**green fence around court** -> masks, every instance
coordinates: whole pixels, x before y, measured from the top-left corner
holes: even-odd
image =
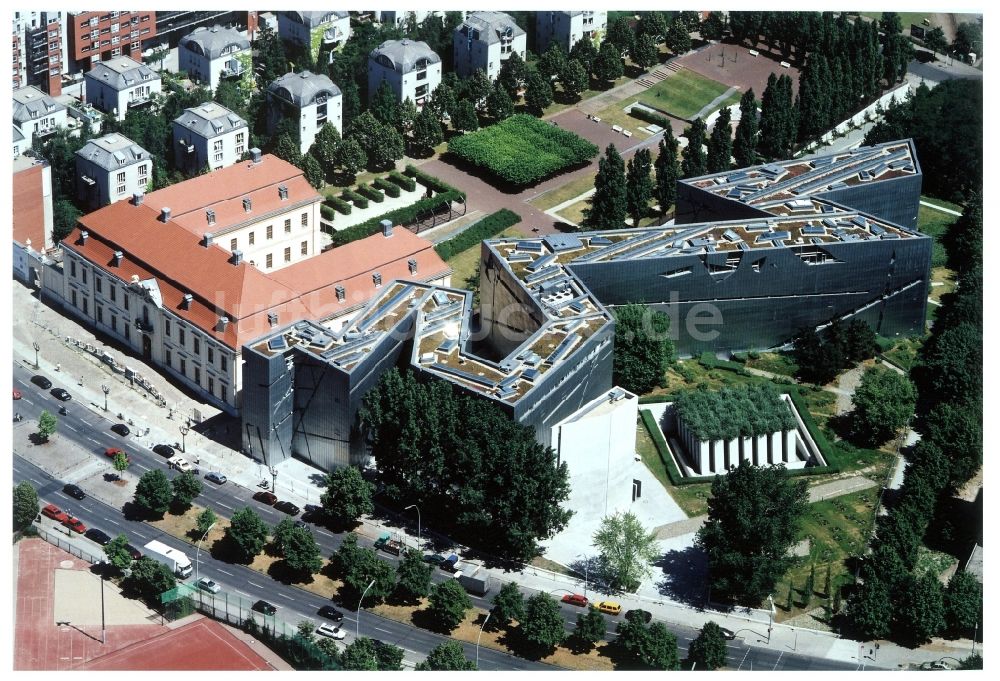
[[[237,627],[243,627],[247,619],[252,619],[259,627],[275,636],[294,636],[297,632],[297,624],[291,624],[274,615],[268,615],[252,610],[252,606],[256,601],[229,592],[221,591],[217,594],[208,593],[192,584],[178,583],[177,587],[161,594],[162,613],[165,620],[174,621],[187,616],[197,611],[215,619]]]

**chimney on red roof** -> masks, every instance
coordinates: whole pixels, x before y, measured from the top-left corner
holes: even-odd
[[[243,260],[243,255],[242,251],[237,249],[237,250],[232,251],[232,254],[229,260],[230,263],[238,266]]]
[[[225,332],[227,326],[230,320],[229,320],[228,316],[222,315],[224,316],[219,317],[216,329],[219,332]]]
[[[137,206],[142,205],[144,196],[143,193],[135,192],[137,193],[133,193],[133,205]]]
[[[160,221],[165,223],[169,221],[171,216],[171,209],[168,207],[163,207],[161,210]]]
[[[79,243],[81,246],[85,246],[87,242],[89,236],[89,232],[85,230],[80,230]]]
[[[116,250],[113,255],[113,265],[116,267],[120,266],[123,256],[123,252],[120,250]]]
[[[253,164],[257,164],[261,163],[262,158],[260,149],[255,147],[250,149],[251,160]]]
[[[207,247],[212,245],[214,238],[214,233],[206,232],[203,236],[202,246]]]
[[[393,226],[390,220],[386,219],[381,221],[382,230],[384,237],[391,237],[393,232]]]
[[[193,300],[193,295],[188,293],[183,295],[182,304],[182,309],[190,309],[190,306]]]

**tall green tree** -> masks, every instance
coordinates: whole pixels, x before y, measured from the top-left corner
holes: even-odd
[[[787,76],[776,77],[772,72],[762,98],[759,122],[760,128],[758,151],[765,160],[770,161],[789,157],[795,134],[789,135],[790,130],[797,130],[791,97],[791,83]]]
[[[249,563],[259,554],[264,547],[269,533],[267,526],[258,514],[250,507],[245,507],[234,512],[225,533],[225,539],[233,549],[238,563]]]
[[[564,621],[558,603],[545,592],[541,592],[528,599],[525,605],[525,615],[520,624],[520,630],[526,641],[540,650],[550,650],[561,643],[565,637]]]
[[[284,48],[276,32],[270,26],[263,24],[258,31],[254,43],[254,59],[253,64],[255,73],[259,74],[261,86],[265,87],[282,75],[290,71]]]
[[[124,534],[120,534],[104,546],[104,553],[110,563],[119,570],[124,570],[128,568],[132,565],[133,561],[132,557],[127,548],[129,544],[128,537]]]
[[[648,11],[642,13],[637,27],[637,31],[640,36],[647,36],[652,38],[658,42],[662,42],[668,30],[668,23],[666,17],[663,12],[657,11]]]
[[[927,433],[921,442],[927,441],[941,451],[945,464],[944,469],[938,468],[937,473],[947,472],[945,480],[950,488],[957,489],[973,477],[982,465],[983,441],[982,416],[982,408],[980,400],[973,396],[959,403],[941,402],[930,409],[925,416],[923,430]]]
[[[365,168],[368,162],[368,158],[366,153],[356,139],[349,138],[341,141],[336,148],[335,157],[335,164],[345,176],[347,180],[347,184],[353,184],[356,174]]]
[[[593,63],[593,75],[595,79],[604,83],[608,86],[623,75],[624,71],[624,65],[621,55],[616,46],[609,42],[605,41],[601,46],[597,56]]]
[[[366,111],[355,119],[349,133],[349,137],[355,140],[364,152],[372,169],[381,170],[391,168],[396,160],[401,159],[404,154],[404,140],[398,131],[378,121],[370,112]]]
[[[569,58],[579,61],[586,71],[588,76],[594,74],[594,67],[598,56],[598,52],[592,41],[587,38],[580,38],[572,47],[570,51]]]
[[[329,123],[325,123],[317,132],[313,143],[310,147],[308,153],[318,161],[327,177],[333,176],[338,168],[337,155],[337,150],[342,141],[341,135],[335,126]]]
[[[217,516],[211,508],[206,508],[197,516],[196,523],[196,527],[199,533],[203,534],[207,533],[212,526],[217,522]]]
[[[925,46],[932,51],[935,60],[938,52],[942,52],[947,48],[948,42],[943,30],[941,26],[935,26],[925,33],[924,42]]]
[[[341,668],[346,671],[399,671],[405,652],[397,646],[378,641],[362,636],[346,646],[341,656]]]
[[[23,481],[15,486],[13,492],[13,524],[16,531],[24,530],[33,523],[39,512],[39,500],[37,492],[33,486],[27,481]]]
[[[483,69],[476,69],[471,75],[462,81],[460,91],[457,95],[459,99],[466,99],[470,101],[478,108],[483,105],[486,99],[494,89],[494,84]]]
[[[173,494],[172,503],[181,508],[189,508],[194,499],[198,497],[202,491],[203,487],[201,480],[195,476],[192,472],[188,471],[182,473],[174,478],[171,482],[171,487]]]
[[[550,80],[536,70],[530,70],[527,76],[525,94],[525,103],[529,111],[536,116],[541,116],[545,108],[552,104],[553,98],[553,92]]]
[[[671,671],[679,670],[680,665],[676,637],[659,621],[648,626],[637,618],[631,618],[619,624],[616,645],[623,651],[625,659],[624,669],[645,669]]]
[[[696,117],[685,130],[684,134],[689,144],[683,149],[681,167],[684,178],[696,177],[707,174],[707,157],[704,149],[706,130],[705,122]]]
[[[134,498],[136,504],[150,514],[160,516],[168,510],[173,496],[170,482],[164,472],[159,469],[153,469],[143,474],[137,483]]]
[[[424,661],[418,663],[415,668],[418,671],[469,671],[476,670],[476,664],[467,658],[461,645],[454,641],[447,641],[438,645],[432,650]]]
[[[698,635],[691,643],[688,650],[688,661],[696,665],[695,669],[714,670],[725,666],[727,649],[726,640],[721,629],[715,622],[709,621],[703,626]]]
[[[852,398],[854,409],[852,421],[857,434],[865,443],[873,445],[881,444],[890,438],[907,423],[914,411],[917,393],[908,378],[892,370],[874,367],[864,372],[861,381]]]
[[[848,602],[848,616],[857,633],[865,640],[883,638],[889,633],[893,612],[893,602],[888,588],[884,582],[876,578],[867,579],[856,590]]]
[[[492,622],[497,628],[506,627],[513,620],[520,621],[524,619],[524,599],[520,590],[515,582],[505,582],[493,600],[491,612]]]
[[[725,31],[725,25],[720,12],[713,12],[709,13],[701,23],[699,30],[702,37],[706,40],[711,40],[718,41],[722,39]]]
[[[759,134],[758,123],[758,105],[752,88],[742,95],[740,102],[740,120],[737,127],[733,144],[733,155],[738,168],[748,167],[757,164],[757,156],[756,149]]]
[[[687,26],[678,18],[673,21],[668,28],[665,38],[665,43],[668,48],[675,55],[681,55],[691,50],[692,44]]]
[[[454,112],[451,118],[451,124],[454,130],[464,132],[472,132],[479,129],[479,121],[474,104],[468,100],[464,99],[454,104]]]
[[[512,52],[508,58],[504,60],[499,72],[496,82],[501,86],[513,101],[517,100],[519,96],[519,91],[524,84],[527,77],[527,68],[524,61],[517,52]]]
[[[567,55],[563,48],[557,42],[553,41],[541,56],[536,64],[537,71],[546,78],[550,79],[562,73],[568,61]]]
[[[677,142],[672,133],[671,129],[666,127],[658,147],[658,153],[655,163],[655,178],[654,195],[659,205],[661,213],[664,217],[674,204],[676,199],[676,184],[680,176],[680,172],[677,151]]]
[[[129,458],[123,451],[119,451],[114,457],[112,463],[113,467],[120,479],[121,473],[125,472],[129,465]]]
[[[978,20],[971,22],[964,22],[958,25],[952,45],[952,49],[956,54],[963,55],[974,53],[979,57],[983,57],[983,36],[982,25]]]
[[[608,28],[602,44],[607,43],[614,45],[620,56],[630,55],[634,52],[635,46],[635,33],[629,24],[629,20],[624,16],[618,16],[617,18],[609,22]]]
[[[954,632],[961,635],[967,635],[970,630],[982,625],[983,619],[983,591],[982,586],[972,574],[963,570],[958,570],[950,579],[944,596],[945,600],[946,616],[948,627]]]
[[[486,114],[497,123],[513,115],[514,111],[513,101],[501,84],[496,82],[486,99],[485,104]]]
[[[353,466],[347,466],[336,470],[325,478],[326,491],[321,495],[321,503],[328,514],[342,522],[354,523],[363,515],[369,515],[375,510],[372,498],[374,491],[374,485],[365,479],[359,469]]]
[[[588,651],[594,647],[597,643],[603,640],[606,633],[606,623],[604,617],[598,609],[591,605],[588,608],[586,613],[578,615],[572,637],[575,646],[583,650]]]
[[[58,198],[53,203],[53,224],[52,239],[54,244],[58,244],[70,234],[76,226],[78,221],[83,213],[69,200],[65,198]]]
[[[641,219],[645,216],[649,209],[648,205],[653,193],[653,182],[651,177],[652,165],[651,155],[648,149],[644,148],[637,151],[627,164],[626,187],[626,204],[628,213],[632,216],[634,226],[639,227]]]
[[[332,558],[335,567],[343,576],[344,585],[350,601],[364,597],[369,604],[380,603],[391,595],[395,588],[395,572],[388,563],[378,558],[375,551],[357,546],[357,535],[349,532]],[[342,593],[342,598],[346,595]]]
[[[414,122],[412,133],[412,146],[420,155],[429,156],[433,154],[434,147],[444,141],[444,134],[440,123],[436,115],[430,108],[426,107],[417,116]]]
[[[733,146],[731,124],[731,112],[729,106],[721,109],[707,144],[707,169],[709,173],[721,172],[730,169]]]
[[[614,312],[616,324],[616,341],[614,357],[614,382],[637,395],[645,394],[663,382],[665,373],[674,359],[674,346],[669,334],[669,316],[642,304],[630,304],[617,307]]]
[[[445,630],[449,632],[459,625],[464,619],[468,610],[472,608],[472,603],[467,593],[457,580],[450,579],[436,585],[431,589],[429,597],[429,615]]]
[[[290,135],[282,133],[276,136],[272,150],[272,153],[279,158],[293,165],[298,166],[301,162],[302,155],[298,143],[294,141]]]
[[[574,102],[579,100],[581,95],[587,88],[589,84],[589,76],[585,68],[578,59],[571,59],[566,62],[564,67],[559,74],[559,82],[563,93],[567,100]]]
[[[320,549],[311,531],[306,527],[296,526],[286,536],[284,549],[285,565],[293,572],[307,577],[319,572],[323,564]]]
[[[298,166],[303,172],[305,178],[310,185],[315,189],[321,189],[325,184],[325,172],[317,159],[310,153],[306,153],[300,157],[300,161]]]
[[[399,100],[387,81],[383,80],[377,88],[370,102],[368,110],[376,120],[383,124],[398,130],[401,126],[401,108]]]
[[[131,565],[131,574],[123,580],[122,584],[124,593],[140,596],[147,604],[158,607],[160,603],[160,595],[166,592],[176,588],[176,579],[169,567],[145,555]]]
[[[39,414],[38,427],[36,433],[40,441],[46,443],[56,431],[57,427],[57,420],[55,416],[46,410],[44,410]]]
[[[764,467],[742,464],[723,476],[717,476],[712,485],[712,495],[709,500],[708,519],[698,533],[697,543],[707,554],[712,597],[755,606],[772,593],[777,582],[787,571],[791,563],[788,551],[796,540],[799,522],[807,507],[806,482],[787,479],[781,466]]]
[[[600,552],[601,568],[608,584],[614,588],[634,592],[639,586],[642,579],[652,574],[651,563],[659,554],[655,532],[648,531],[633,513],[627,512],[604,517],[599,528],[593,538],[593,544]]]
[[[912,577],[906,589],[902,591],[896,613],[899,623],[906,634],[916,643],[923,643],[938,635],[946,626],[943,588],[934,571],[929,570],[919,577]]]
[[[659,49],[653,37],[648,35],[641,35],[636,39],[634,48],[631,52],[632,60],[642,69],[648,69],[659,62]]]
[[[587,223],[603,229],[616,229],[623,226],[627,212],[627,190],[624,161],[613,144],[609,144],[605,152],[605,156],[599,160],[598,172],[595,179],[595,192],[591,200],[591,206],[587,214]]]
[[[419,551],[411,549],[405,552],[402,559],[396,569],[396,596],[407,602],[415,602],[427,596],[430,590],[432,567],[427,563],[423,561],[423,556]]]

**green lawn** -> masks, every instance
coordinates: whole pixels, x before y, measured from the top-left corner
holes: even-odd
[[[934,241],[932,252],[932,267],[940,267],[945,265],[947,260],[946,253],[941,240],[949,228],[958,218],[950,214],[935,210],[920,204],[918,215],[918,230],[927,235],[933,237]]]
[[[910,370],[916,361],[919,349],[922,345],[922,340],[917,338],[904,338],[895,342],[891,349],[882,353],[892,362],[903,369]]]
[[[904,33],[908,33],[911,25],[917,25],[928,29],[932,27],[922,24],[922,20],[926,18],[930,19],[933,14],[929,12],[898,12]],[[882,16],[882,12],[862,12],[861,15],[867,18],[875,20],[880,20]]]
[[[748,367],[786,376],[793,377],[798,370],[798,366],[789,353],[755,353],[757,358],[748,358],[746,365]]]
[[[561,186],[546,192],[529,201],[531,205],[541,210],[547,210],[566,201],[577,197],[589,190],[594,189],[594,176],[586,175],[577,178]]]
[[[695,517],[706,513],[711,483],[684,486],[676,487],[671,483],[657,450],[642,420],[637,423],[636,440],[636,450],[642,461],[667,492],[689,517]]]
[[[572,204],[557,212],[556,214],[564,219],[577,224],[582,224],[585,219],[585,212],[590,206],[590,199],[588,198]]]
[[[697,74],[688,70],[683,70],[656,84],[639,95],[638,100],[647,105],[686,119],[694,117],[703,107],[728,90],[728,86]],[[729,96],[723,104],[732,103],[733,97]],[[735,93],[735,101],[739,101],[739,93]]]

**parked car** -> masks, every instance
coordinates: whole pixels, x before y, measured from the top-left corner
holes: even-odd
[[[298,515],[300,511],[299,507],[292,503],[287,501],[279,501],[274,504],[274,508],[282,512],[292,516]]]
[[[735,639],[735,634],[732,630],[725,628],[720,628],[721,633],[726,640],[731,640]]]
[[[52,387],[52,382],[47,378],[43,376],[39,375],[32,376],[31,382],[35,384],[41,388],[46,390]]]
[[[174,449],[166,444],[158,444],[153,447],[152,450],[155,453],[166,458],[171,458],[174,454]]]
[[[611,601],[601,601],[597,603],[597,609],[602,612],[616,617],[621,612],[622,608],[619,603]]]
[[[111,430],[119,435],[123,437],[127,437],[130,433],[130,430],[125,424],[119,423],[111,426]]]
[[[325,516],[323,507],[315,504],[306,504],[303,509],[302,520],[314,523],[321,523],[325,520]]]
[[[566,594],[562,596],[562,602],[581,607],[586,607],[589,601],[586,597],[580,594]]]
[[[446,559],[442,554],[427,554],[423,558],[424,561],[429,563],[432,565],[440,565]]]
[[[94,528],[90,528],[84,534],[84,536],[102,546],[106,545],[111,542],[111,537],[101,530]]]
[[[62,388],[55,388],[50,391],[52,395],[56,398],[61,401],[69,401],[73,398],[68,391]]]
[[[130,544],[126,544],[124,548],[133,560],[139,560],[142,556],[142,554],[137,548]]]
[[[169,462],[169,466],[170,466],[182,472],[188,472],[193,470],[193,466],[185,459],[181,457],[174,457]]]
[[[338,623],[342,622],[344,618],[343,613],[330,605],[325,605],[319,609],[317,614]]]
[[[13,390],[13,400],[18,400],[22,399],[22,395],[20,391],[15,388],[11,390]]]
[[[69,518],[68,515],[57,506],[53,504],[48,504],[41,510],[41,514],[60,523]]]
[[[261,491],[253,494],[253,499],[260,502],[270,506],[274,506],[277,501],[277,496],[270,492]]]
[[[345,632],[338,627],[323,623],[315,629],[315,634],[332,638],[336,640],[343,640],[345,637]]]
[[[221,473],[215,472],[210,472],[205,475],[206,479],[214,483],[221,485],[227,482],[227,477]]]
[[[213,594],[217,594],[221,591],[221,587],[216,583],[212,580],[207,578],[200,578],[197,583],[198,588]]]
[[[63,486],[63,492],[74,499],[81,500],[86,498],[86,494],[75,484],[70,483]]]
[[[652,618],[652,614],[648,611],[641,609],[633,609],[626,611],[624,618],[629,621],[637,620],[644,624],[648,624]]]
[[[263,600],[259,600],[253,604],[251,609],[266,615],[274,615],[276,612],[276,606],[273,605]]]
[[[448,572],[455,573],[460,569],[458,568],[459,562],[459,557],[455,554],[451,554],[438,564],[441,569]]]
[[[78,519],[74,517],[69,517],[61,523],[75,532],[82,534],[86,532],[87,530],[86,526]]]
[[[120,448],[111,447],[105,450],[105,454],[108,458],[113,459],[120,453],[126,455],[126,461],[130,463],[130,458],[125,451]]]

